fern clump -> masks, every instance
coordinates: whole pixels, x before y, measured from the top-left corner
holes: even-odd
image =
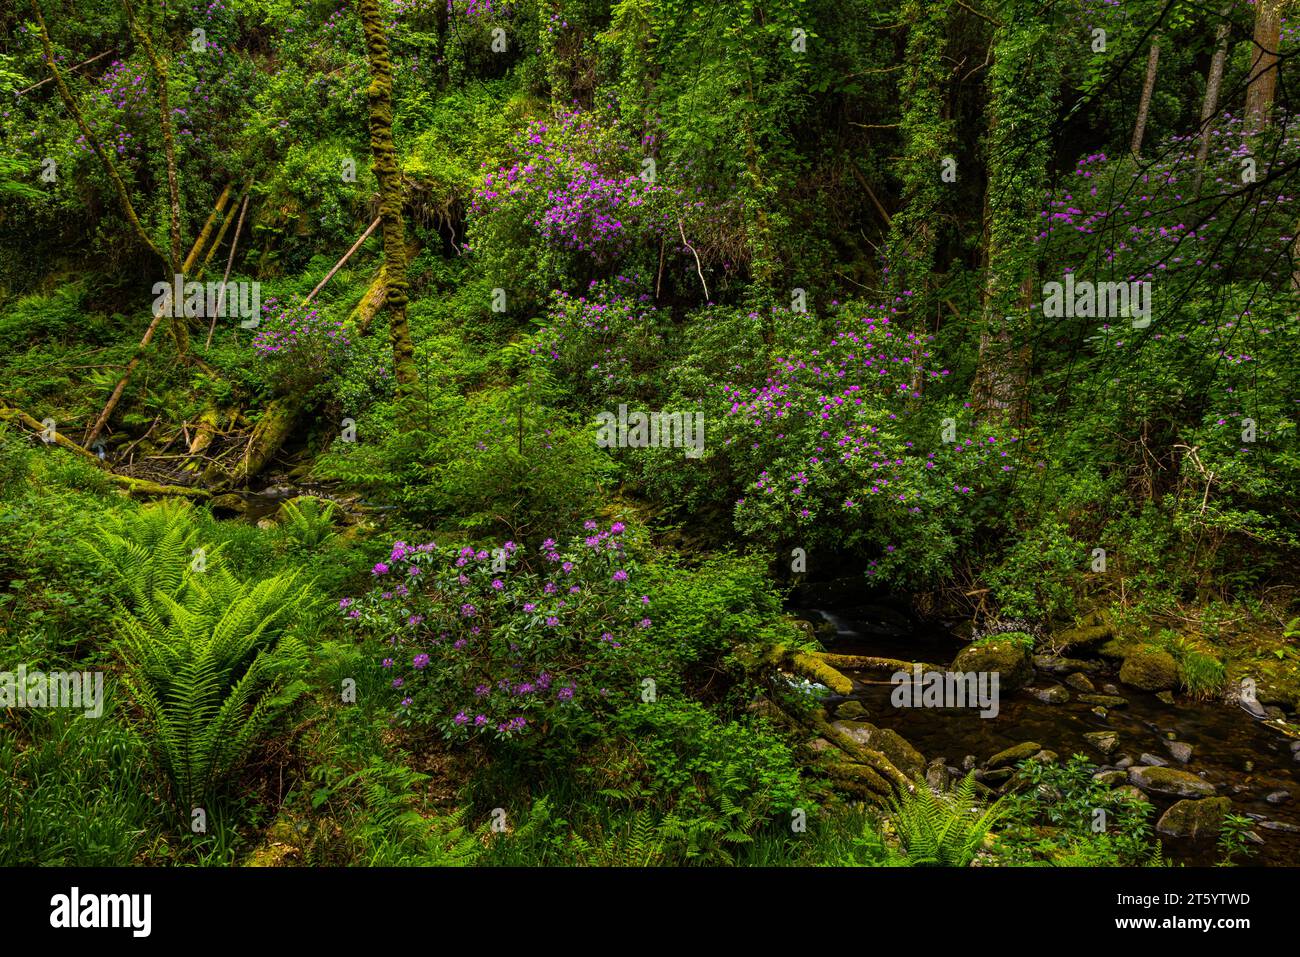
[[[251,584],[240,581],[209,552],[201,562],[190,556],[197,534],[187,507],[162,506],[145,510],[102,531],[93,552],[122,583],[127,599],[118,602],[115,650],[123,666],[122,680],[137,708],[137,720],[156,767],[168,780],[176,809],[188,820],[191,810],[211,803],[258,744],[273,720],[307,688],[296,676],[305,668],[307,649],[293,634],[293,627],[308,607],[308,586],[295,574],[282,574]]]
[[[901,795],[892,802],[892,819],[900,840],[906,849],[909,862],[914,866],[931,866],[965,867],[970,865],[991,829],[1003,813],[1001,799],[982,809],[974,799],[974,774],[968,774],[953,790],[937,793],[920,781],[912,793]]]

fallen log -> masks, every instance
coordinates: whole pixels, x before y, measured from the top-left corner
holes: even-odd
[[[948,671],[947,665],[943,665],[872,656],[835,654],[826,652],[815,652],[811,655],[832,668],[844,670],[883,671],[892,673],[901,671],[910,674],[918,664],[923,671]]]
[[[163,496],[167,495],[194,498],[207,498],[210,494],[206,489],[165,485],[142,479],[117,474],[96,455],[54,430],[48,430],[44,424],[20,409],[9,406],[0,401],[0,421],[17,421],[29,429],[43,436],[51,436],[48,443],[58,445],[91,462],[104,471],[110,480],[134,493]]]
[[[284,396],[270,402],[255,425],[241,460],[228,475],[214,463],[203,473],[203,483],[210,487],[236,487],[244,484],[259,473],[279,450],[296,425],[301,409],[296,400]]]

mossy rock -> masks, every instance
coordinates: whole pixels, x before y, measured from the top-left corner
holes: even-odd
[[[1173,656],[1163,649],[1148,644],[1140,647],[1125,657],[1119,674],[1121,682],[1146,691],[1155,692],[1174,689],[1178,683],[1178,666]]]
[[[985,769],[992,770],[1012,766],[1039,753],[1042,749],[1039,743],[1030,741],[1018,744],[999,752],[988,759],[985,763]]]
[[[1218,797],[1195,800],[1178,800],[1161,817],[1155,827],[1159,833],[1175,837],[1195,838],[1216,836],[1232,804],[1227,797]]]
[[[1024,687],[1034,676],[1032,649],[1023,644],[1000,637],[967,646],[958,653],[951,666],[951,670],[957,672],[998,673],[999,693],[1009,693]]]
[[[858,700],[850,700],[842,703],[836,708],[836,717],[843,720],[853,720],[864,717],[868,714],[866,708]]]
[[[1188,772],[1167,767],[1151,766],[1135,766],[1128,769],[1129,782],[1145,791],[1176,796],[1182,798],[1211,797],[1216,794],[1215,786]]]
[[[839,720],[833,723],[832,727],[842,732],[858,744],[881,753],[911,781],[924,775],[927,763],[921,753],[903,737],[890,729],[880,728],[867,722]]]

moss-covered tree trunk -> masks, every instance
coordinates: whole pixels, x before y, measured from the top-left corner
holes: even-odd
[[[944,160],[953,155],[953,124],[945,115],[945,85],[951,68],[944,64],[949,19],[954,6],[953,0],[909,0],[904,15],[908,23],[908,37],[898,89],[902,112],[900,127],[904,150],[896,168],[902,187],[902,206],[891,219],[888,246],[891,300],[910,290],[909,313],[920,321],[909,323],[912,329],[923,323],[932,302],[932,278],[944,190],[957,188],[953,182],[944,180]]]
[[[418,381],[418,372],[414,359],[414,349],[407,318],[408,287],[406,242],[403,214],[403,188],[392,134],[393,112],[393,86],[391,58],[378,0],[359,0],[358,6],[364,32],[371,79],[368,88],[370,141],[373,160],[372,168],[379,184],[388,311],[395,377],[400,398],[411,396]]]
[[[1026,389],[1031,358],[1031,310],[1038,278],[1035,238],[1046,192],[1051,130],[1059,84],[1059,68],[1054,49],[1057,38],[1027,0],[1009,0],[1001,5],[1002,22],[994,36],[994,60],[989,79],[989,130],[987,138],[987,218],[985,302],[974,395],[977,410],[987,418],[1009,418],[1014,422],[1022,421],[1027,411]]]

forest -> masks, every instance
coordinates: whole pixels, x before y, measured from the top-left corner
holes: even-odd
[[[1300,863],[1300,163],[1300,3],[1271,0],[0,0],[0,867],[1277,867]]]

